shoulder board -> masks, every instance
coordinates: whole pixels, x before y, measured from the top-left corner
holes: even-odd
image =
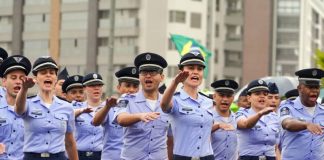
[[[201,92],[198,92],[199,94],[206,97],[210,99],[214,99],[212,97]]]
[[[181,93],[179,92],[175,92],[174,95],[179,95]]]
[[[33,96],[28,96],[27,99],[30,99],[36,97],[38,95],[31,95]]]

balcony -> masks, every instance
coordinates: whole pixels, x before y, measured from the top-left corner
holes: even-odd
[[[242,51],[242,41],[240,40],[232,40],[230,41],[225,41],[224,44],[224,48],[225,50],[236,51]]]
[[[140,8],[140,0],[120,0],[116,1],[116,9],[136,9]],[[105,10],[110,9],[110,2],[111,4],[110,0],[102,0],[100,1],[99,2],[99,9],[101,10]]]
[[[241,10],[227,10],[227,13],[225,17],[225,24],[238,25],[243,25],[243,15]]]

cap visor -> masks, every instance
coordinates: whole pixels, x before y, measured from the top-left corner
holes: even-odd
[[[84,86],[98,85],[104,85],[104,83],[100,81],[95,81],[91,82],[84,84]]]
[[[193,65],[199,65],[205,67],[205,64],[199,61],[191,61],[189,62],[188,62],[181,64],[182,66]]]

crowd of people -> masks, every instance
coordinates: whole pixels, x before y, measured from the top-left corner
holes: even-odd
[[[197,51],[191,51],[183,56],[178,64],[179,72],[172,80],[169,85],[160,87],[165,77],[163,71],[168,65],[167,60],[155,53],[142,53],[135,57],[134,66],[123,68],[116,72],[115,76],[118,81],[116,88],[118,96],[110,95],[103,100],[103,89],[104,83],[99,73],[90,73],[86,75],[69,75],[66,69],[58,73],[59,65],[49,56],[38,57],[32,65],[28,58],[20,55],[9,56],[5,50],[0,47],[0,76],[2,80],[2,85],[0,89],[0,160],[103,160],[254,160],[304,160],[308,159],[317,160],[324,160],[324,106],[316,102],[319,97],[321,80],[324,76],[324,71],[317,68],[311,68],[300,70],[295,73],[299,81],[297,88],[287,92],[284,98],[279,96],[279,89],[275,83],[267,83],[260,79],[251,81],[239,96],[238,101],[239,110],[235,113],[230,110],[236,91],[240,87],[236,81],[229,79],[218,79],[209,85],[215,90],[212,96],[205,95],[198,91],[203,79],[205,61],[201,53]],[[28,97],[28,90],[33,87],[38,87],[36,95]],[[33,76],[28,76],[31,71]]]

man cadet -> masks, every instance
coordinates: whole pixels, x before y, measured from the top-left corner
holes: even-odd
[[[234,93],[238,86],[237,82],[232,80],[222,79],[224,80],[219,80],[212,83],[211,86],[215,91],[213,98],[216,103],[214,110],[215,110],[214,115],[214,122],[219,124],[219,129],[212,133],[212,146],[214,154],[214,160],[237,160],[237,136],[236,127],[235,114],[230,111],[230,107],[234,99]]]
[[[99,110],[95,115],[93,119],[92,124],[96,126],[103,125],[104,129],[104,136],[103,140],[104,144],[101,157],[102,160],[119,160],[121,155],[121,151],[123,144],[123,127],[114,122],[113,119],[118,107],[113,106],[109,105],[114,97],[112,97],[106,100],[106,105]],[[134,67],[125,67],[115,73],[115,75],[118,79],[118,84],[116,88],[118,93],[123,97],[126,94],[133,94],[137,92],[139,88],[139,75],[138,70]]]
[[[69,75],[66,68],[64,68],[58,75],[58,79],[55,85],[55,94],[59,99],[66,100],[65,97],[66,99],[65,95],[62,90],[62,86],[64,82],[69,76]]]
[[[15,113],[14,108],[16,97],[20,89],[22,84],[21,82],[21,78],[29,74],[31,67],[31,63],[27,58],[23,56],[16,55],[10,57],[4,61],[0,67],[0,76],[2,80],[3,87],[6,89],[6,93],[4,95],[0,95],[0,144],[6,149],[0,152],[0,159],[15,159],[19,160],[23,159],[23,154],[24,132],[24,126],[22,118]]]
[[[280,104],[280,101],[279,90],[276,84],[276,83],[269,82],[268,84],[269,92],[267,96],[267,100],[268,106],[275,108],[275,110],[277,110]]]
[[[163,68],[167,68],[167,63],[164,58],[157,54],[153,53],[142,53],[136,57],[134,62],[136,67],[139,69],[139,78],[142,89],[137,93],[126,96],[124,100],[119,100],[118,106],[120,109],[116,114],[114,119],[122,126],[124,126],[124,143],[121,155],[121,159],[130,160],[163,160],[167,159],[167,147],[166,142],[167,136],[167,132],[169,125],[169,121],[167,115],[161,110],[160,103],[162,96],[159,94],[158,89],[160,82],[164,79]]]
[[[85,100],[85,96],[84,89],[82,84],[83,76],[78,75],[74,75],[69,77],[63,82],[62,86],[62,90],[65,95],[67,101],[71,102],[74,101],[78,102],[82,102]]]
[[[324,159],[324,145],[323,141],[324,137],[323,133],[324,121],[324,107],[316,102],[320,92],[320,81],[324,76],[324,71],[320,69],[314,68],[308,68],[310,69],[305,69],[295,72],[295,75],[298,76],[299,84],[297,88],[299,92],[299,97],[298,97],[290,103],[286,103],[280,106],[280,118],[283,129],[282,144],[282,159],[287,160],[307,160],[305,159],[319,160]]]

